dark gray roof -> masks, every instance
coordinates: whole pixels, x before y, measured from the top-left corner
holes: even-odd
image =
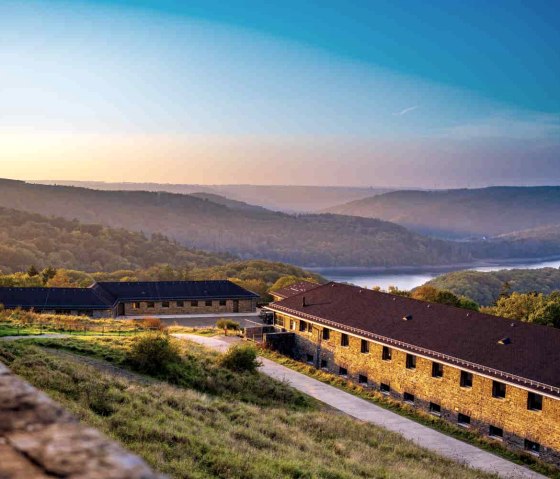
[[[284,299],[293,295],[307,291],[320,285],[319,284],[308,281],[303,280],[288,286],[271,292],[273,295]]]
[[[170,281],[148,282],[104,282],[94,283],[90,288],[58,288],[36,287],[0,287],[0,303],[8,308],[61,309],[110,309],[120,301],[155,301],[181,299],[249,299],[258,298],[257,294],[247,290],[230,281],[223,280],[213,281]]]
[[[20,307],[26,309],[32,308],[37,309],[108,309],[111,305],[106,303],[106,299],[99,296],[93,288],[58,288],[36,287],[2,287],[0,290],[0,303],[9,308],[13,308]]]
[[[223,299],[227,298],[244,299],[258,298],[257,294],[247,290],[236,284],[227,280],[213,280],[211,281],[168,281],[146,282],[100,282],[96,285],[101,288],[113,297],[121,301],[126,300],[155,300],[192,299]]]
[[[512,320],[440,304],[436,304],[338,283],[328,283],[269,305],[270,309],[289,313],[366,337],[370,337],[383,343],[452,363],[462,367],[538,389],[560,396],[560,363],[556,360],[560,347],[560,329]],[[503,338],[509,338],[509,344],[498,344]],[[525,380],[549,386],[542,388]]]

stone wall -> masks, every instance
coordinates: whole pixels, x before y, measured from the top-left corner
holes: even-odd
[[[323,339],[323,326],[307,321],[305,331],[300,331],[300,320],[275,313],[282,327],[296,333],[295,358],[338,375],[341,367],[347,370],[348,379],[358,382],[366,381],[365,387],[379,389],[382,383],[390,387],[389,396],[404,401],[404,393],[414,394],[414,407],[429,412],[431,403],[442,408],[438,415],[452,423],[458,424],[458,414],[470,416],[471,422],[469,427],[488,437],[490,425],[503,429],[503,443],[516,449],[525,449],[525,439],[540,444],[540,458],[560,466],[560,400],[543,395],[541,412],[527,409],[528,390],[507,384],[505,399],[494,398],[492,394],[493,379],[473,373],[472,387],[461,387],[460,382],[461,369],[444,363],[442,377],[432,377],[433,360],[415,355],[416,366],[413,370],[406,367],[407,352],[391,348],[391,360],[382,360],[383,344],[367,341],[369,352],[362,353],[362,338],[347,334],[348,346],[341,346],[342,333],[329,328],[329,339]]]
[[[109,440],[96,430],[82,425],[71,415],[44,394],[34,388],[9,371],[7,367],[0,363],[0,479],[44,479],[56,477],[91,479],[163,479],[164,476],[154,472],[138,457],[130,453],[114,442]]]
[[[221,305],[219,300],[207,300],[211,304],[207,304],[205,299],[197,300],[197,305],[195,306],[188,300],[183,300],[183,306],[178,305],[178,301],[169,301],[169,306],[164,308],[162,300],[153,302],[154,307],[148,307],[149,302],[145,301],[137,302],[139,307],[135,307],[137,303],[133,302],[125,303],[125,315],[131,316],[140,315],[169,315],[192,314],[210,314],[233,313],[235,308],[234,301],[238,301],[238,313],[250,313],[256,311],[256,300],[252,299],[245,299],[237,300],[229,299],[225,300],[225,304]]]

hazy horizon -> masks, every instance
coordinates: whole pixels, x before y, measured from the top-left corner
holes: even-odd
[[[253,184],[420,188],[482,187],[494,184],[523,185],[560,184],[560,97],[557,79],[560,72],[560,16],[553,2],[542,0],[527,5],[503,1],[454,5],[441,1],[414,4],[407,2],[326,1],[320,5],[290,0],[276,5],[253,1],[205,2],[98,0],[33,0],[26,2],[7,0],[0,5],[0,55],[4,68],[0,81],[0,177],[24,179],[190,184]]]

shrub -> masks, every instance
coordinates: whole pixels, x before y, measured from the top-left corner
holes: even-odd
[[[224,330],[224,334],[227,335],[227,330],[232,330],[236,331],[240,329],[240,325],[238,322],[228,319],[221,319],[216,322],[216,327]]]
[[[140,327],[144,329],[157,330],[163,330],[164,326],[159,318],[151,317],[147,317],[139,320],[136,320],[136,324]]]
[[[257,352],[256,348],[250,345],[237,345],[230,348],[220,359],[220,365],[233,371],[240,372],[255,372],[256,370],[261,364],[257,357]]]
[[[170,339],[167,335],[159,332],[144,334],[133,342],[132,346],[127,355],[127,360],[134,369],[145,374],[159,376],[165,375],[170,368],[170,365],[181,363],[181,358],[179,352],[179,348],[175,342]]]

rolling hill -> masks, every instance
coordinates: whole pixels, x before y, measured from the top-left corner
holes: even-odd
[[[325,210],[332,213],[380,219],[397,223],[420,233],[449,238],[487,237],[501,235],[522,230],[538,228],[553,224],[560,224],[560,186],[548,187],[492,187],[480,189],[464,189],[433,191],[396,191],[354,201]]]
[[[190,248],[237,255],[244,259],[262,258],[302,265],[334,266],[343,265],[368,266],[417,265],[448,264],[474,260],[468,245],[423,237],[398,225],[379,220],[326,214],[318,215],[290,215],[266,210],[236,209],[193,196],[158,192],[126,191],[105,191],[74,187],[40,185],[11,180],[0,180],[0,206],[38,213],[49,216],[53,215],[138,232],[162,234]]]

